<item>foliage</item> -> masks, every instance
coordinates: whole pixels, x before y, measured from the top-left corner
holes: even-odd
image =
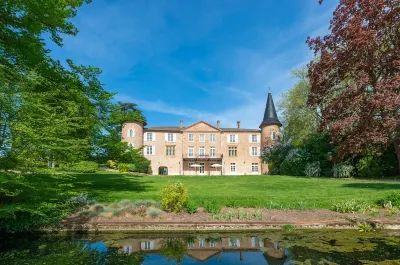
[[[394,145],[398,161],[397,166],[400,166],[400,113],[398,107],[400,105],[399,88],[400,33],[398,19],[400,15],[400,2],[396,0],[342,0],[336,9],[330,27],[331,32],[326,36],[313,39],[308,38],[307,43],[318,59],[309,63],[309,74],[311,89],[308,102],[313,107],[320,107],[322,118],[321,128],[329,128],[329,132],[334,142],[339,146],[337,158],[342,159],[351,154],[360,154],[367,150],[384,150],[389,145]]]
[[[90,161],[80,161],[80,162],[73,164],[71,168],[70,169],[71,171],[83,173],[96,173],[94,172],[98,171],[98,165],[96,162]]]
[[[188,198],[188,192],[186,187],[180,182],[172,183],[168,182],[168,184],[164,185],[161,190],[160,192],[161,204],[161,208],[166,211],[169,212],[180,212],[187,206]]]
[[[108,168],[113,169],[117,169],[117,163],[115,161],[111,160],[107,160],[106,164]]]
[[[208,213],[216,214],[220,213],[221,209],[221,205],[217,203],[216,199],[211,201],[204,201],[203,203],[204,211]]]
[[[119,264],[128,264],[137,265],[142,264],[143,258],[140,254],[134,253],[127,254],[129,253],[120,252],[118,248],[107,247],[107,251],[100,251],[89,243],[81,240],[68,241],[66,238],[57,238],[49,237],[44,240],[37,240],[30,242],[29,251],[25,248],[18,248],[0,252],[0,263],[9,265],[30,264],[60,264],[64,265],[87,264],[102,264],[106,265]]]
[[[293,74],[298,80],[294,87],[287,92],[282,94],[278,107],[282,110],[281,113],[282,117],[285,122],[285,128],[284,126],[285,135],[295,147],[302,146],[306,140],[310,138],[312,134],[316,133],[320,122],[320,116],[317,110],[307,106],[307,101],[310,89],[310,82],[309,84],[307,69],[303,67],[304,68],[297,69],[292,72]]]
[[[391,193],[384,198],[377,201],[378,205],[379,205],[386,208],[397,207],[399,210],[400,208],[400,191],[396,191]]]
[[[366,223],[358,223],[357,225],[359,229],[360,232],[371,232],[373,230],[370,224]]]
[[[263,150],[261,156],[263,162],[268,163],[269,171],[273,174],[280,174],[280,167],[283,162],[286,158],[289,153],[293,148],[292,145],[285,143],[280,142],[278,143],[270,146],[266,146]]]
[[[159,209],[153,208],[152,207],[148,209],[149,216],[153,217],[153,218],[158,216],[163,213],[163,211]]]
[[[186,208],[187,212],[191,214],[193,214],[197,212],[198,206],[196,203],[190,200],[191,201],[188,201]]]
[[[396,176],[398,173],[397,161],[395,153],[393,147],[389,147],[386,151],[382,152],[375,152],[369,151],[364,154],[358,161],[356,161],[355,167],[357,171],[358,177],[363,178],[373,178],[391,176]]]
[[[314,162],[311,162],[306,164],[305,169],[305,176],[310,177],[320,177],[321,173],[320,162],[318,161]]]
[[[130,168],[130,164],[123,163],[119,163],[118,166],[118,168],[119,172],[123,173],[127,173]]]
[[[370,205],[365,202],[358,200],[353,199],[349,200],[346,200],[338,203],[334,203],[332,206],[332,210],[337,212],[344,213],[348,213],[365,212],[371,209],[372,208],[371,205]]]
[[[307,162],[303,153],[303,149],[292,149],[288,154],[286,158],[282,163],[280,166],[280,171],[279,169],[280,174],[295,176],[304,176],[305,167]]]
[[[282,225],[281,228],[282,230],[288,232],[292,232],[296,230],[296,227],[290,224],[285,224],[287,225]]]
[[[337,178],[347,178],[352,177],[354,169],[355,168],[351,165],[344,163],[338,163],[333,166],[333,176]]]
[[[150,160],[149,160],[143,156],[141,152],[133,152],[132,157],[133,163],[135,167],[135,172],[146,173],[150,173],[149,170],[149,168],[151,168],[150,164],[151,164]]]
[[[180,264],[183,260],[187,250],[186,244],[184,240],[180,238],[169,238],[165,240],[161,243],[161,247],[158,251],[158,253],[167,258],[169,263],[170,262],[174,262],[176,264]]]

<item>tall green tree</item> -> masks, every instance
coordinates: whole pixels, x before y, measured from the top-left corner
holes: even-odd
[[[284,125],[285,137],[289,139],[294,146],[302,146],[313,134],[317,132],[321,118],[317,108],[310,108],[307,103],[310,91],[310,85],[307,68],[303,67],[292,71],[293,76],[297,78],[298,80],[293,88],[282,94],[281,99],[278,105],[279,108],[284,121]]]

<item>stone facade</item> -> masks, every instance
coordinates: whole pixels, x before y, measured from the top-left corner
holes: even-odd
[[[259,156],[261,151],[265,146],[273,144],[279,140],[280,124],[277,118],[271,94],[269,94],[263,122],[261,124],[259,129],[242,129],[239,121],[236,128],[221,128],[219,120],[215,126],[203,121],[184,127],[182,120],[179,126],[165,126],[144,128],[143,124],[136,122],[126,122],[122,129],[122,141],[135,148],[144,146],[143,155],[151,161],[152,173],[156,175],[237,175],[264,174],[268,173],[268,166],[262,163]]]

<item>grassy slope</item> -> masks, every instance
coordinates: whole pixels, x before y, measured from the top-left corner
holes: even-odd
[[[228,205],[233,203],[237,206],[276,208],[295,208],[299,209],[308,208],[330,208],[333,202],[352,199],[360,199],[372,203],[381,198],[392,191],[400,189],[400,182],[394,182],[357,180],[329,179],[296,177],[282,176],[216,176],[212,177],[202,176],[195,177],[183,176],[168,176],[164,177],[150,176],[145,177],[130,175],[103,173],[94,174],[78,174],[76,182],[91,181],[91,185],[76,183],[74,190],[89,193],[91,197],[100,202],[115,202],[124,199],[136,200],[141,199],[158,199],[158,193],[162,185],[170,181],[181,181],[188,187],[190,199],[200,204],[203,200],[215,200],[222,205]]]

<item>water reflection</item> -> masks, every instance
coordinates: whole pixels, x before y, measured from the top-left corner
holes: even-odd
[[[226,234],[222,233],[204,234],[195,233],[174,235],[168,234],[135,234],[113,233],[95,235],[89,234],[65,236],[28,236],[0,237],[0,264],[58,264],[64,265],[93,264],[131,264],[136,265],[183,264],[213,264],[217,265],[230,264],[308,265],[319,264],[344,264],[348,265],[357,264],[400,264],[400,232],[383,231],[374,233],[360,233],[356,231],[321,230],[289,232],[279,231],[269,231],[265,233],[248,234],[244,233]]]

